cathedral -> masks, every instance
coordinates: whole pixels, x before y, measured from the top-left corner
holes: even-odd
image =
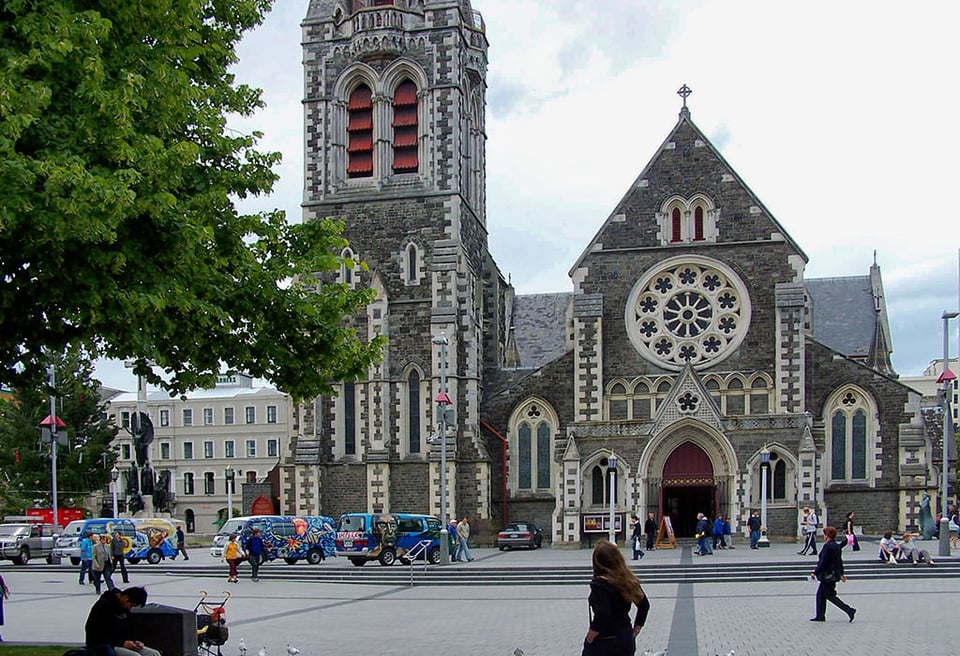
[[[683,86],[681,111],[659,147],[607,217],[596,217],[597,231],[570,269],[570,289],[553,294],[517,295],[489,252],[485,177],[487,38],[482,15],[466,0],[312,0],[302,25],[305,139],[304,220],[331,217],[344,222],[349,246],[340,254],[366,267],[345,267],[320,283],[372,288],[376,299],[352,321],[361,338],[387,337],[383,359],[360,380],[339,383],[337,393],[298,406],[292,456],[280,471],[284,512],[332,515],[353,511],[423,512],[469,518],[482,544],[509,520],[535,520],[553,546],[580,546],[606,535],[611,508],[620,537],[631,513],[669,517],[676,537],[692,537],[696,515],[723,513],[742,534],[750,511],[765,502],[770,539],[795,540],[803,507],[813,507],[827,523],[841,524],[847,511],[867,533],[917,526],[922,493],[935,495],[939,478],[919,410],[919,394],[899,382],[890,362],[892,347],[880,269],[873,261],[861,277],[805,279],[807,256],[693,121]]]

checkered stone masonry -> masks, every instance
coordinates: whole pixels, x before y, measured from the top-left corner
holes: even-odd
[[[805,291],[802,283],[781,283],[776,285],[777,334],[776,341],[778,347],[775,384],[779,406],[779,411],[789,413],[802,412],[805,406],[804,393],[805,386],[804,373],[804,333]]]

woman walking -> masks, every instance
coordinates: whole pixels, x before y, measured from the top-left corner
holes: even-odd
[[[837,596],[836,587],[837,581],[846,582],[842,558],[842,548],[835,540],[838,531],[832,526],[827,526],[823,529],[824,543],[821,548],[817,566],[811,576],[820,582],[816,595],[816,615],[809,621],[820,622],[825,622],[826,604],[828,600],[847,614],[849,622],[853,622],[857,610],[846,604]]]
[[[637,578],[627,565],[618,547],[606,540],[601,540],[593,551],[593,578],[590,585],[589,606],[591,619],[582,650],[582,656],[628,656],[635,653],[635,640],[644,625],[650,608],[650,604]],[[631,622],[629,613],[632,603],[639,608],[635,620]]]
[[[240,549],[237,540],[237,536],[235,532],[229,536],[229,540],[225,548],[224,557],[229,566],[229,573],[227,582],[238,583],[238,565],[240,561]]]

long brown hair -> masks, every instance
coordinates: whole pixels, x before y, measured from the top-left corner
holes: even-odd
[[[622,554],[617,546],[606,540],[601,540],[595,547],[592,558],[593,574],[595,578],[602,578],[612,585],[621,595],[625,600],[635,603],[640,603],[644,597],[639,580],[632,570],[628,567]]]

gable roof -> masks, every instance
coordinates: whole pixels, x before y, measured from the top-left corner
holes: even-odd
[[[761,208],[764,214],[773,224],[783,239],[787,243],[802,257],[804,262],[808,262],[809,258],[757,196],[692,120],[688,108],[684,106],[679,115],[679,120],[638,176],[621,198],[611,213],[567,273],[572,277],[581,266],[588,255],[601,241],[601,237],[609,225],[614,221],[620,210],[635,192],[649,177],[649,173],[672,143],[676,141],[678,133],[685,129],[690,129],[707,150],[714,156],[725,170],[750,198],[752,203]]]
[[[873,295],[869,276],[852,276],[805,280],[810,299],[812,335],[815,339],[846,356],[865,358],[869,355],[876,321]]]
[[[514,298],[513,309],[508,348],[515,351],[518,362],[513,363],[518,368],[537,368],[563,355],[569,350],[567,335],[568,324],[572,316],[572,292],[563,293],[519,295]]]

